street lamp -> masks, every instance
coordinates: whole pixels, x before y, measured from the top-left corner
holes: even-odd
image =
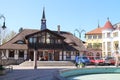
[[[3,25],[1,27],[4,31],[6,29],[5,22],[5,17],[2,15],[0,15],[0,19],[4,18],[2,19],[4,19]],[[0,45],[2,45],[2,39],[1,37],[0,40]],[[0,33],[1,35],[1,31],[0,29]],[[2,35],[0,36],[2,37]]]
[[[78,29],[75,29],[74,31],[74,35],[75,37],[75,32],[76,30],[79,34],[79,38],[81,39],[81,36],[82,32],[86,32],[83,28],[80,32]]]
[[[37,42],[34,38],[34,66],[33,64],[35,70],[36,68],[37,70],[37,51],[38,47]]]

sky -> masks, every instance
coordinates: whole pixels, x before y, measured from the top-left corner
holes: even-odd
[[[103,27],[108,17],[112,24],[116,24],[116,23],[120,22],[120,0],[0,0],[0,15],[4,15],[6,19],[6,22],[7,30],[12,30],[16,32],[18,32],[21,27],[25,29],[40,29],[41,25],[41,21],[43,9],[44,6],[45,8],[45,14],[47,22],[47,28],[51,30],[57,30],[57,25],[60,25],[62,31],[66,31],[70,32],[74,34],[75,33],[77,37],[78,35],[78,33],[74,30],[77,29],[80,31],[82,31],[84,28],[85,32],[81,33],[81,38],[84,38],[84,36],[83,36],[85,33],[86,32],[88,32],[98,27],[98,22],[100,26]],[[0,21],[0,25],[2,25],[3,21],[1,17]]]

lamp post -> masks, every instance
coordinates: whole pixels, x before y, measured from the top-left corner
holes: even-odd
[[[37,69],[37,50],[38,48],[36,40],[34,43],[34,62],[33,66],[34,64],[34,69]]]
[[[5,22],[5,17],[2,15],[0,15],[0,19],[2,19],[3,17],[4,21],[2,27],[1,25],[0,34],[1,36],[0,41],[0,45],[2,45],[2,34],[1,29],[5,30],[6,29]]]
[[[79,31],[80,30],[76,29],[74,31],[74,37],[75,35],[75,31],[77,31],[79,35],[79,39],[81,39],[81,36],[82,32],[86,32],[85,33],[87,32],[83,29]],[[84,54],[80,54],[80,52],[79,50],[79,55],[82,55]],[[81,40],[82,42],[84,41],[82,40]],[[81,47],[80,45],[79,47]]]
[[[75,32],[76,30],[79,34],[79,38],[81,39],[81,36],[82,32],[86,32],[83,28],[80,32],[78,29],[75,29],[74,31],[74,35],[75,37]]]

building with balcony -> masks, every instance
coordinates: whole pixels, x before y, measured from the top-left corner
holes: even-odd
[[[99,27],[99,24],[97,28],[86,33],[86,45],[87,49],[86,54],[89,58],[98,57],[102,57],[102,27]]]
[[[104,57],[107,56],[114,56],[114,55],[116,52],[116,50],[119,54],[120,47],[119,43],[120,45],[120,23],[118,23],[114,25],[113,26],[109,20],[105,23],[105,24],[102,31],[103,40],[102,44],[103,48],[102,46],[102,52]]]
[[[85,48],[81,40],[73,35],[73,34],[69,32],[63,31],[60,30],[60,26],[58,26],[58,30],[54,31],[47,28],[45,15],[45,11],[43,9],[43,12],[41,22],[41,29],[36,30],[34,29],[25,29],[23,30],[19,33],[13,38],[11,40],[0,46],[0,55],[2,59],[3,60],[7,60],[6,62],[9,64],[13,64],[17,63],[18,64],[26,60],[30,60],[33,61],[34,59],[34,51],[36,51],[37,59],[37,60],[42,61],[40,60],[51,61],[67,61],[75,60],[75,56],[78,55],[83,54],[83,51],[85,51]]]
[[[109,19],[108,19],[103,27],[99,27],[91,31],[86,33],[87,51],[88,50],[87,52],[86,50],[86,54],[91,57],[92,56],[97,57],[97,54],[99,57],[114,56],[114,54],[117,50],[118,53],[120,49],[120,40],[119,42],[120,38],[120,23],[118,23],[114,25],[112,25]]]

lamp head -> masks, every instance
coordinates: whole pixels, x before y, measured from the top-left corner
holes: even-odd
[[[3,24],[2,29],[4,30],[6,28],[5,23],[4,21]]]

